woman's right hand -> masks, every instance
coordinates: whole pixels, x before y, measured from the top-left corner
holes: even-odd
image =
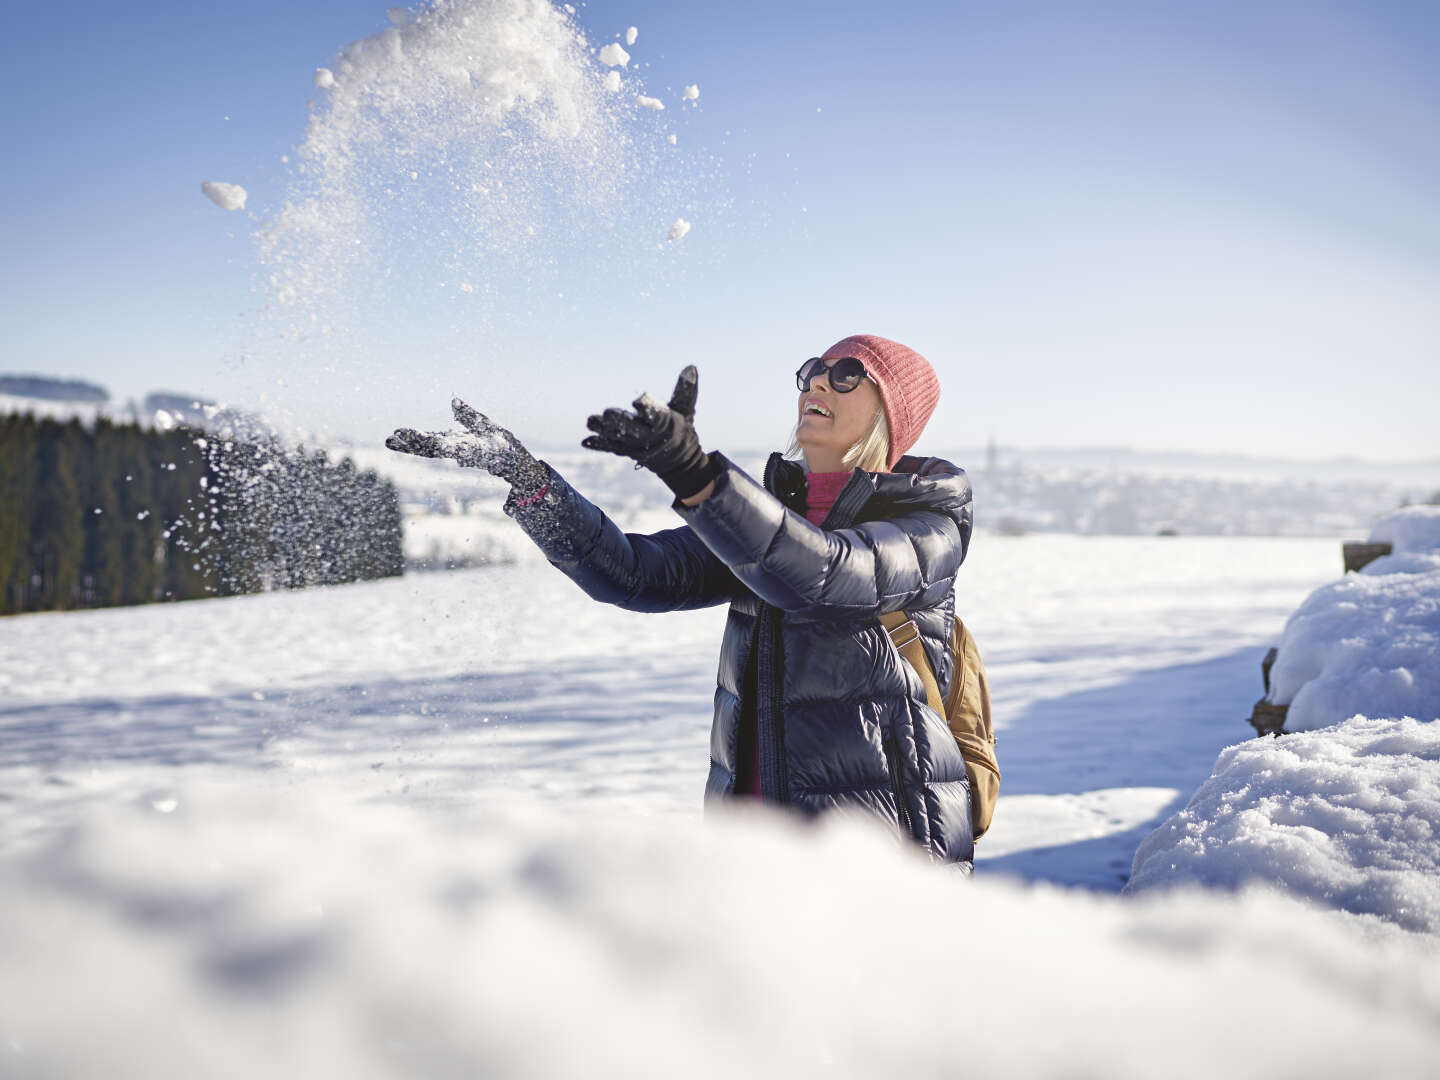
[[[397,429],[384,443],[390,450],[433,458],[450,458],[463,466],[481,468],[507,481],[522,495],[541,488],[548,478],[547,468],[535,458],[510,431],[498,425],[460,399],[455,397],[451,402],[452,412],[466,432],[421,432],[407,428]]]

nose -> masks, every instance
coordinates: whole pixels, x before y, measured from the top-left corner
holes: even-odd
[[[828,376],[829,368],[827,367],[821,372],[811,377],[810,387],[811,391],[821,388],[821,384],[823,380],[823,390],[827,392],[833,392]]]

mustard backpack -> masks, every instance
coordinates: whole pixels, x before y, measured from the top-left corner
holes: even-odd
[[[973,835],[977,840],[988,830],[994,812],[1001,777],[994,750],[996,741],[991,718],[991,706],[985,670],[973,638],[959,618],[954,618],[950,642],[953,673],[948,699],[942,701],[937,680],[922,645],[918,629],[912,618],[902,610],[881,615],[880,620],[900,654],[922,678],[930,706],[946,719],[962,753],[971,790]]]

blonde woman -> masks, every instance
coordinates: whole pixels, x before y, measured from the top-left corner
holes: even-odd
[[[386,445],[403,452],[449,457],[500,475],[513,487],[504,507],[557,567],[593,598],[632,610],[657,612],[729,603],[715,695],[706,801],[749,797],[811,814],[842,806],[871,811],[940,861],[967,872],[974,865],[970,794],[963,758],[945,720],[930,709],[920,676],[901,658],[877,617],[902,610],[912,619],[944,694],[952,676],[948,647],[956,576],[971,534],[971,487],[963,470],[941,459],[908,456],[939,400],[939,378],[920,353],[875,335],[852,335],[799,366],[792,455],[772,454],[758,482],[719,453],[703,451],[693,422],[699,376],[692,366],[682,372],[668,405],[642,395],[630,410],[610,409],[589,418],[585,447],[630,457],[668,484],[683,525],[651,535],[626,534],[507,432],[458,400],[452,403],[464,435],[397,430]]]

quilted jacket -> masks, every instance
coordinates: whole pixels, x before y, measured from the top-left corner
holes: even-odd
[[[527,507],[509,500],[505,507],[555,565],[593,598],[632,610],[658,612],[729,603],[717,677],[706,801],[733,796],[740,718],[748,707],[756,719],[762,800],[812,814],[844,805],[875,813],[943,863],[969,872],[973,858],[969,787],[963,759],[944,719],[930,709],[920,677],[903,661],[876,617],[901,608],[912,616],[944,693],[952,675],[948,646],[956,573],[965,556],[971,533],[971,486],[963,470],[938,458],[902,457],[889,474],[856,470],[819,528],[805,519],[805,472],[799,464],[771,454],[761,484],[716,452],[720,468],[711,497],[693,508],[674,504],[685,525],[650,535],[626,534],[553,471],[546,497]]]

